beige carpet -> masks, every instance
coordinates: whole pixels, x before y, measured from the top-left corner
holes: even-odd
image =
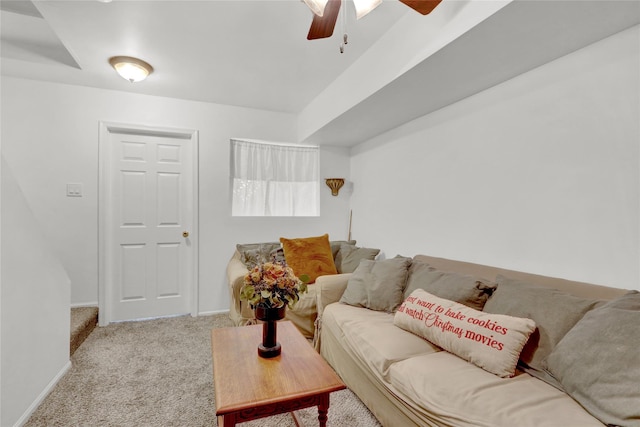
[[[85,426],[89,427],[116,426],[156,427],[173,426],[177,427],[216,426],[210,346],[210,330],[215,327],[231,326],[226,315],[181,317],[138,322],[126,322],[95,329],[72,357],[72,367],[29,420],[25,426]],[[331,395],[328,426],[375,427],[381,426],[363,404],[348,389]],[[242,427],[295,427],[291,415],[285,414],[241,424]],[[305,426],[317,426],[317,409],[310,408],[296,412]]]
[[[95,328],[97,326],[98,316],[98,307],[75,307],[71,308],[70,327],[70,354],[73,355],[77,349]]]

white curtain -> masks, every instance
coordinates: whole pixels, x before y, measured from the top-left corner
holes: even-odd
[[[232,216],[319,216],[319,148],[315,146],[305,146],[283,145],[235,140],[231,141]]]

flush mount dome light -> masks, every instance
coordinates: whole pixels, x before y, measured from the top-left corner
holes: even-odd
[[[131,82],[138,82],[144,80],[147,76],[153,72],[153,67],[146,62],[137,58],[125,56],[110,57],[109,62],[119,75]]]

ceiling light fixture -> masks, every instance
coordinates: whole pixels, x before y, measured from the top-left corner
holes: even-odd
[[[336,23],[342,4],[346,4],[347,0],[302,0],[314,13],[313,19],[307,37],[308,40],[314,40],[332,37]],[[441,0],[399,0],[399,1],[422,15],[427,15],[443,1]],[[359,19],[366,15],[382,3],[382,0],[352,0],[356,9],[356,16]],[[344,46],[342,46],[341,51],[343,50]],[[345,15],[343,10],[343,16]]]
[[[382,3],[382,0],[353,0],[354,5],[356,10],[356,16],[358,20],[370,12]],[[311,10],[314,14],[320,17],[324,15],[325,8],[329,0],[302,0]]]
[[[325,7],[328,2],[328,0],[303,0],[304,2],[311,10],[315,15],[322,17],[324,13]]]
[[[146,62],[137,58],[126,56],[114,56],[109,59],[110,64],[120,76],[131,82],[138,82],[144,80],[147,76],[153,72],[153,67]]]
[[[356,16],[358,20],[366,15],[381,4],[383,0],[353,0],[354,5],[356,10]]]

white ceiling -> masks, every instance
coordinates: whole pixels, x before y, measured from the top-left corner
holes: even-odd
[[[387,0],[377,9],[356,23],[352,4],[348,4],[346,26],[350,41],[343,55],[339,53],[339,31],[330,39],[307,41],[306,36],[313,15],[300,0],[197,0],[113,0],[110,4],[94,0],[1,1],[0,5],[2,75],[286,112],[299,114],[335,81],[349,75],[350,67],[383,40],[390,38],[391,28],[398,29],[414,12],[396,0]],[[304,142],[351,146],[451,103],[457,101],[640,22],[640,0],[515,0],[433,54],[371,91],[370,95],[332,113],[334,117],[301,137]],[[136,56],[152,64],[156,71],[144,82],[132,84],[116,75],[107,62],[109,57],[118,55]],[[458,5],[445,3],[460,0],[445,0],[438,8]],[[382,68],[387,58],[375,58]],[[350,87],[360,83],[356,78]]]
[[[305,142],[322,144],[329,141],[333,145],[352,146],[498,84],[609,36],[640,23],[640,1],[636,0],[550,0],[517,0],[504,7],[367,98],[339,114],[336,118],[305,137]]]
[[[301,0],[223,1],[139,1],[117,0],[107,3],[94,0],[66,1],[3,1],[2,5],[2,74],[66,83],[294,113],[298,112],[359,56],[406,12],[416,13],[397,1],[387,1],[373,13],[356,23],[351,3],[346,26],[350,41],[344,54],[340,54],[338,33],[330,39],[307,41],[306,37],[313,15]],[[132,84],[117,76],[108,63],[108,58],[117,55],[136,56],[148,62],[155,68],[154,73],[143,83]]]

